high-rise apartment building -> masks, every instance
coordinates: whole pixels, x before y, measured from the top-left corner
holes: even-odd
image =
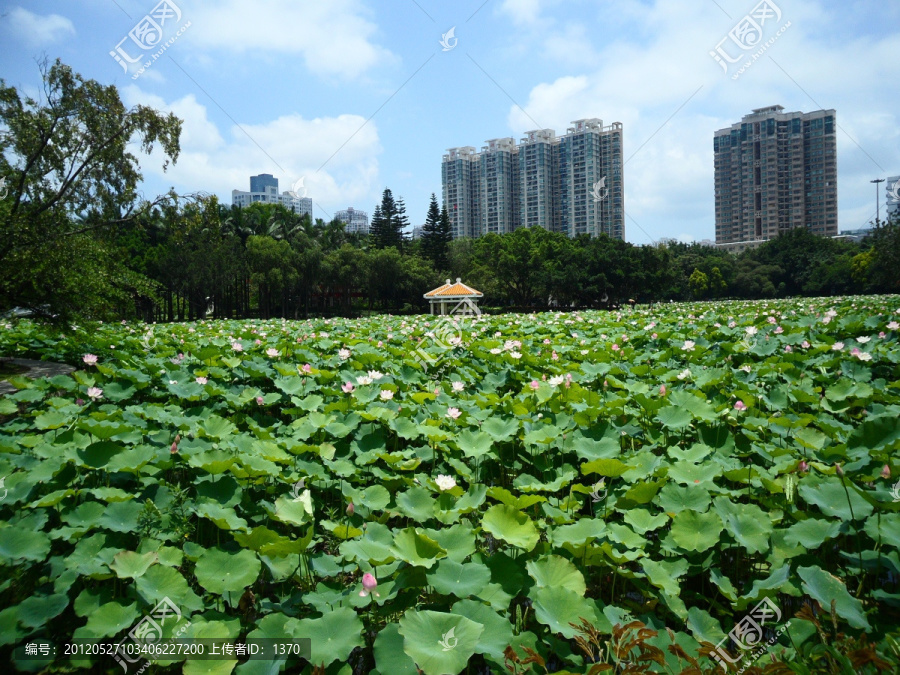
[[[345,230],[348,233],[369,234],[369,224],[367,212],[358,210],[348,206],[346,210],[337,211],[334,216],[335,219],[344,222],[347,226]]]
[[[783,106],[771,106],[754,110],[739,123],[714,134],[716,244],[768,240],[791,228],[804,227],[816,235],[833,236],[837,235],[837,201],[836,115],[834,110],[785,113]]]
[[[250,177],[251,190],[249,192],[237,190],[232,190],[232,204],[237,206],[246,207],[253,203],[261,203],[282,204],[289,210],[300,215],[307,215],[312,216],[312,198],[299,197],[294,191],[286,191],[280,194],[278,192],[278,179],[268,174],[262,174]]]
[[[480,223],[476,223],[476,232],[482,234],[491,233],[504,234],[512,231],[517,227],[519,206],[517,197],[519,166],[516,144],[514,138],[490,139],[482,149],[479,165],[479,189]]]
[[[442,169],[443,202],[447,207],[453,238],[480,236],[481,220],[479,206],[480,179],[479,166],[480,156],[472,145],[458,148],[451,148],[443,158]]]
[[[624,239],[623,133],[621,122],[605,127],[601,120],[593,118],[575,121],[564,137],[557,137],[552,129],[529,131],[517,146],[513,138],[491,139],[479,154],[470,146],[450,149],[442,161],[443,198],[449,214],[454,237],[476,237],[490,232],[505,233],[521,227],[540,227],[574,236],[606,234],[617,239]]]
[[[521,139],[518,148],[519,170],[519,202],[519,222],[522,227],[541,227],[548,230],[557,229],[554,222],[554,196],[558,188],[558,140],[553,129],[527,131],[525,138]]]

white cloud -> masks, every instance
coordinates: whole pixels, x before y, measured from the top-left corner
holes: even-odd
[[[156,184],[173,185],[178,192],[187,193],[203,190],[219,195],[221,202],[230,205],[232,189],[249,190],[249,175],[269,172],[279,178],[279,191],[288,190],[297,179],[304,177],[308,194],[318,206],[329,211],[348,204],[373,202],[377,192],[378,156],[382,150],[376,125],[357,115],[344,115],[307,119],[295,114],[281,116],[264,124],[232,126],[223,134],[209,118],[207,108],[198,102],[192,94],[170,103],[133,85],[122,90],[123,99],[128,105],[145,104],[164,112],[173,112],[183,120],[180,155],[176,164],[163,173],[160,156],[140,158],[145,178],[154,180]],[[328,217],[316,208],[315,217]]]
[[[541,6],[541,0],[504,0],[501,9],[512,17],[516,23],[532,23],[536,21],[540,12]]]
[[[273,66],[286,74],[289,82],[292,70],[301,66],[288,61],[291,56],[301,57],[304,68],[322,77],[356,78],[385,62],[396,60],[392,52],[372,42],[379,28],[364,15],[364,9],[359,0],[330,0],[326,3],[315,0],[259,0],[251,4],[241,0],[200,0],[185,11],[185,20],[192,20],[191,40],[202,47],[237,53],[255,52],[286,57]]]
[[[75,35],[75,29],[73,24],[69,19],[57,14],[52,14],[44,16],[33,13],[21,7],[14,7],[9,14],[9,27],[17,37],[31,46],[39,46],[48,44],[56,41],[67,35]]]

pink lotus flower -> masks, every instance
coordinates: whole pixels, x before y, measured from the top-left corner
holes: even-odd
[[[792,351],[792,347],[789,345],[785,345],[784,352],[787,353],[791,353]]]
[[[658,336],[656,332],[652,333],[651,338],[655,340]]]
[[[346,382],[342,387],[342,391],[345,393],[351,393],[354,389],[354,385],[350,382]]]
[[[612,351],[619,351],[620,348],[618,344],[614,343],[612,346]]]
[[[739,400],[737,401],[736,401],[734,405],[734,409],[740,411],[746,410],[747,406],[745,405],[743,401]]]
[[[881,477],[882,477],[887,479],[891,477],[891,471],[889,465],[885,464],[881,472]]]
[[[88,365],[96,365],[98,358],[95,354],[84,354],[83,359],[84,363]]]
[[[79,406],[83,406],[85,403],[84,399],[80,398],[78,398],[75,403]]]
[[[363,575],[362,582],[363,590],[359,592],[360,597],[366,597],[373,592],[376,597],[380,597],[380,594],[375,590],[377,586],[377,580],[371,573],[366,573]]]
[[[346,508],[346,514],[348,517],[353,515],[355,511],[355,507],[353,502],[349,502]]]
[[[446,416],[455,420],[459,418],[462,414],[459,409],[454,407],[449,407]]]
[[[176,442],[171,443],[170,452],[172,454],[176,454],[178,451],[178,446]]]
[[[195,382],[198,384],[202,385],[206,385],[208,383],[208,379],[205,377],[200,376],[200,377],[195,378]]]
[[[801,347],[804,349],[808,349],[810,348],[810,344],[808,341],[804,341],[801,343]]]
[[[306,363],[302,368],[302,372],[309,374],[312,370],[310,364]]]
[[[537,390],[539,388],[540,384],[537,380],[532,380],[529,385],[533,390]]]
[[[262,405],[264,404],[264,400],[262,396],[259,396],[255,398],[258,405]]]
[[[441,393],[441,391],[439,387],[435,387],[433,394],[437,396]]]
[[[233,342],[231,346],[234,352],[241,352],[243,351],[243,347],[241,343],[239,342]]]
[[[665,396],[666,394],[666,387],[663,383],[661,386],[660,384],[659,392],[660,396]]]
[[[278,350],[274,348],[268,348],[265,353],[268,357],[274,358],[278,357],[280,354],[279,350]]]
[[[88,397],[94,400],[99,400],[103,395],[102,389],[95,387],[91,387],[87,389],[87,393]]]
[[[807,462],[803,460],[801,460],[801,461],[798,465],[798,470],[801,472],[806,472],[809,470],[809,466]]]

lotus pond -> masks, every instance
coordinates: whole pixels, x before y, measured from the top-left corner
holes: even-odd
[[[345,320],[206,322],[171,325],[122,324],[67,328],[63,334],[27,321],[0,323],[0,355],[63,360],[79,367],[73,375],[33,381],[12,375],[17,391],[0,399],[0,656],[21,671],[64,672],[309,673],[453,674],[458,673],[723,672],[895,672],[900,659],[900,298],[894,296],[661,306],[650,310],[486,316],[459,319],[448,342],[446,320],[423,316]],[[126,640],[167,602],[173,621],[157,621],[161,634],[196,640],[309,639],[309,653],[262,660],[173,658],[124,665],[107,656],[16,658],[28,644]]]

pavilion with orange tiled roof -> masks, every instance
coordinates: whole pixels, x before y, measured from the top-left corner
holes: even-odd
[[[478,301],[483,297],[482,293],[461,282],[459,277],[454,284],[448,278],[445,284],[427,293],[423,297],[429,301],[430,314],[434,314],[435,305],[439,306],[438,314],[442,315],[462,313],[468,314],[477,308]]]

